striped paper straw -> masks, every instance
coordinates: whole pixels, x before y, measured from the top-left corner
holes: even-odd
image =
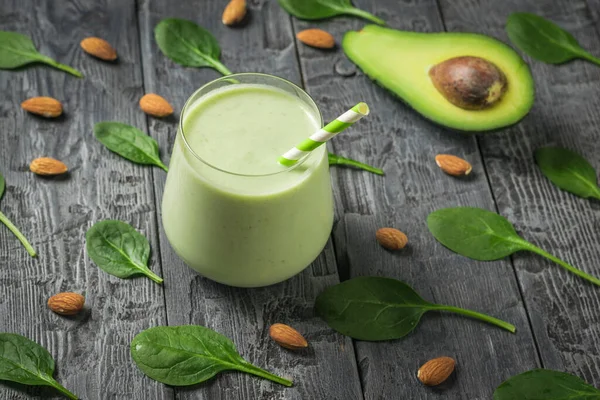
[[[285,166],[291,166],[295,164],[302,158],[326,142],[339,133],[346,129],[365,116],[369,114],[369,108],[366,103],[360,102],[349,110],[297,145],[278,158],[278,162]]]

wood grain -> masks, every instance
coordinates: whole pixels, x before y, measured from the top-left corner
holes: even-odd
[[[41,52],[82,71],[86,79],[79,79],[46,66],[34,66],[15,71],[0,71],[0,166],[9,186],[1,205],[3,210],[28,236],[40,255],[33,260],[4,226],[0,226],[0,331],[20,333],[36,341],[48,349],[57,362],[57,380],[83,399],[172,399],[171,389],[155,382],[142,379],[129,354],[129,343],[135,334],[148,327],[164,323],[166,316],[162,288],[147,279],[120,280],[99,270],[86,255],[84,235],[93,222],[108,218],[126,220],[149,237],[153,249],[158,248],[151,169],[135,165],[109,152],[93,136],[93,123],[105,120],[117,120],[144,128],[145,120],[135,101],[142,93],[142,76],[139,64],[139,46],[133,1],[110,0],[94,1],[64,1],[2,0],[0,8],[0,29],[17,31],[31,36]],[[46,308],[46,301],[52,295],[66,290],[84,293],[86,297],[85,312],[74,318],[60,317]],[[18,106],[24,99],[38,95],[55,97],[63,102],[66,115],[56,120],[41,119],[26,113]],[[79,40],[91,35],[103,37],[117,48],[120,60],[114,64],[99,61],[85,54],[79,47]],[[71,170],[67,176],[51,179],[37,177],[28,171],[29,161],[40,156],[52,156],[65,162]],[[54,390],[31,388],[0,383],[0,397],[14,399],[38,397],[60,398]],[[150,267],[160,274],[159,258],[154,256]]]
[[[458,316],[435,314],[426,315],[414,333],[401,340],[379,343],[355,342],[365,399],[432,399],[441,397],[451,399],[489,399],[496,386],[509,376],[538,365],[536,351],[512,266],[508,260],[488,263],[475,262],[454,254],[436,242],[428,231],[425,222],[427,215],[438,208],[459,205],[478,206],[493,210],[494,205],[475,138],[449,131],[425,120],[385,90],[375,85],[360,71],[350,74],[331,67],[333,58],[335,65],[344,63],[344,54],[339,50],[333,54],[299,45],[299,53],[307,88],[321,106],[326,119],[332,118],[346,106],[364,100],[372,109],[370,116],[331,142],[336,153],[358,159],[383,168],[387,176],[382,178],[362,172],[340,169],[332,170],[338,210],[345,213],[334,232],[337,258],[342,278],[370,275],[387,276],[404,280],[430,301],[455,305],[487,313],[514,323],[519,331],[516,335]],[[398,1],[354,1],[356,5],[383,18],[394,28],[422,31],[443,31],[435,1],[396,2]],[[444,355],[454,357],[458,363],[456,376],[442,388],[426,388],[416,378],[417,368],[428,359]],[[472,163],[474,173],[465,179],[456,179],[443,174],[435,164],[434,158],[437,153],[449,153],[463,157]],[[375,231],[382,226],[396,227],[408,235],[409,247],[395,253],[385,251],[375,241]],[[294,21],[296,31],[317,26],[330,32],[340,41],[345,31],[365,26],[364,20],[337,18],[321,23]]]
[[[179,399],[358,399],[362,398],[352,342],[328,329],[325,323],[316,317],[313,311],[314,299],[325,287],[338,282],[335,258],[331,244],[312,266],[299,275],[281,284],[261,289],[235,289],[209,281],[188,268],[174,253],[162,229],[160,236],[162,262],[165,267],[165,291],[169,325],[200,324],[215,330],[231,338],[245,358],[257,365],[294,380],[294,388],[287,388],[243,374],[227,374],[197,387],[176,390]],[[223,26],[220,17],[226,2],[218,1],[203,2],[200,8],[192,1],[171,3],[154,0],[141,2],[140,13],[145,90],[163,95],[180,111],[186,99],[198,88],[219,76],[217,72],[210,69],[185,68],[175,64],[160,53],[153,39],[153,27],[164,17],[189,18],[217,36],[222,49],[222,61],[232,72],[263,72],[277,75],[301,84],[290,20],[274,1],[250,1],[248,18],[239,29]],[[301,332],[309,342],[309,351],[296,353],[282,349],[268,338],[268,327],[277,322],[289,324]],[[159,140],[160,147],[170,154],[177,128],[176,120],[162,121],[150,119],[151,134]],[[164,175],[155,173],[155,190],[159,201],[164,187]]]
[[[592,274],[599,275],[600,203],[581,199],[559,190],[543,177],[533,162],[533,151],[543,145],[560,145],[579,151],[600,171],[598,132],[600,125],[600,68],[581,60],[555,67],[530,60],[537,87],[536,105],[524,122],[498,133],[466,137],[428,122],[381,87],[375,85],[337,49],[328,52],[307,47],[294,40],[295,31],[315,26],[331,32],[340,44],[344,31],[361,28],[368,22],[345,17],[309,22],[290,18],[274,0],[248,0],[249,16],[239,27],[229,28],[219,22],[226,0],[179,1],[143,0],[0,0],[0,28],[30,35],[41,52],[84,72],[82,80],[42,65],[0,73],[0,168],[8,183],[0,208],[27,236],[41,255],[33,260],[5,227],[0,225],[0,331],[21,333],[46,347],[57,361],[56,379],[84,399],[376,399],[489,399],[494,388],[507,377],[537,366],[572,372],[600,387],[600,291],[537,256],[525,254],[487,264],[457,256],[434,241],[424,222],[429,212],[442,207],[469,205],[496,210],[511,220],[524,237]],[[168,162],[182,105],[197,88],[219,76],[217,71],[179,67],[161,54],[153,38],[154,25],[167,16],[191,19],[211,31],[222,45],[222,60],[233,72],[263,72],[278,75],[305,86],[329,121],[356,101],[367,101],[373,114],[330,143],[334,152],[384,168],[386,177],[338,167],[331,169],[338,221],[331,241],[315,264],[296,277],[279,285],[258,289],[235,289],[207,281],[184,265],[173,252],[160,225],[160,204],[166,175],[160,169],[134,165],[107,151],[92,136],[93,123],[106,120],[125,122],[147,131],[159,141],[163,161]],[[451,314],[427,314],[413,334],[401,340],[378,343],[354,341],[337,334],[313,314],[314,299],[324,288],[351,277],[368,275],[396,277],[412,285],[427,300],[474,309],[516,324],[516,335],[482,323]],[[353,0],[355,5],[385,19],[392,28],[429,32],[442,30],[480,32],[508,41],[503,26],[511,11],[531,11],[552,19],[573,33],[585,48],[600,57],[599,0],[552,1],[434,0]],[[247,360],[295,381],[292,389],[242,374],[228,373],[199,386],[174,389],[148,379],[135,367],[128,352],[132,336],[150,326],[202,324],[230,337]],[[162,287],[145,278],[121,280],[99,270],[86,255],[84,235],[93,222],[108,218],[125,220],[148,236],[153,250],[150,267],[166,279]],[[457,372],[440,388],[424,388],[415,377],[419,365],[442,354],[457,358]],[[62,318],[46,309],[47,297],[66,289],[86,294],[86,312],[75,318]],[[279,321],[297,328],[311,344],[305,352],[285,351],[268,338],[268,326]],[[51,121],[27,114],[18,107],[25,98],[46,95],[62,100],[66,115]],[[112,65],[82,53],[78,41],[88,36],[101,36],[116,47],[120,60]],[[446,176],[435,166],[434,155],[444,152],[459,155],[472,163],[474,172],[464,180]],[[176,115],[166,119],[147,118],[138,108],[139,97],[151,91],[163,96],[176,108]],[[65,177],[44,179],[27,172],[30,160],[46,155],[65,161],[71,172]],[[409,235],[408,248],[393,253],[380,248],[374,232],[382,226],[395,226]],[[0,381],[0,399],[61,398],[50,389],[28,387]]]
[[[535,105],[529,116],[517,126],[494,135],[481,135],[479,139],[494,195],[501,213],[514,223],[517,229],[525,238],[565,260],[596,276],[600,276],[600,256],[597,251],[600,240],[600,203],[578,198],[555,187],[542,175],[533,160],[533,153],[537,148],[549,145],[560,145],[579,152],[600,170],[600,145],[598,138],[600,123],[600,68],[584,61],[576,61],[558,66],[545,64],[526,58],[530,64],[536,82],[537,92]],[[596,386],[600,386],[600,313],[600,289],[563,270],[558,266],[534,255],[518,253],[514,260],[544,367],[574,373]],[[532,12],[552,20],[574,35],[585,49],[600,57],[600,50],[597,9],[590,8],[584,1],[559,2],[548,0],[525,2],[512,0],[500,3],[491,1],[464,1],[459,4],[451,1],[441,1],[442,11],[447,28],[452,31],[474,31],[492,35],[504,41],[508,40],[503,28],[509,13],[517,11]]]

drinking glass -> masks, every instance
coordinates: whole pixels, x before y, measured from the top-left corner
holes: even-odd
[[[293,96],[309,112],[316,122],[316,129],[323,126],[322,117],[315,103],[307,93],[289,81],[271,75],[246,73],[227,76],[208,83],[195,92],[187,101],[183,109],[173,150],[162,203],[162,218],[167,237],[174,250],[185,263],[209,279],[232,286],[255,287],[278,283],[295,275],[311,264],[323,249],[329,237],[333,222],[333,203],[326,146],[319,147],[293,166],[266,174],[246,174],[230,170],[200,157],[190,144],[186,131],[187,115],[198,106],[206,96],[225,87],[242,88],[246,85],[261,85],[283,91]],[[257,116],[249,115],[243,121],[249,132],[257,137],[256,146],[264,145],[265,138],[259,136],[264,132],[252,131]],[[193,126],[195,135],[218,127]],[[279,134],[286,135],[286,127],[282,126]],[[305,138],[315,132],[307,130]],[[227,122],[226,112],[222,118]]]

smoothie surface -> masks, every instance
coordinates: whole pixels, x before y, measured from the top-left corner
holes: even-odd
[[[246,175],[262,175],[275,173],[287,169],[276,162],[279,156],[320,128],[319,123],[314,117],[314,112],[298,98],[287,92],[270,86],[254,84],[235,84],[214,91],[192,103],[186,111],[182,124],[184,135],[190,147],[204,162],[227,172]]]

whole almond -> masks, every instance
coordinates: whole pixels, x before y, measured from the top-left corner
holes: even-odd
[[[61,115],[63,110],[61,102],[53,98],[49,97],[34,97],[26,100],[21,103],[21,107],[28,112],[48,118],[53,118],[57,117]]]
[[[376,237],[381,246],[389,250],[397,250],[401,249],[405,247],[408,241],[407,236],[402,232],[394,228],[388,228],[380,228],[376,233]]]
[[[55,295],[49,298],[48,303],[48,307],[54,312],[61,315],[74,315],[79,313],[83,308],[85,302],[85,298],[81,295],[77,293],[67,292],[63,292]]]
[[[269,334],[271,338],[281,346],[285,348],[293,350],[297,350],[308,347],[308,344],[305,338],[297,331],[291,327],[287,325],[278,323],[272,325],[269,329]]]
[[[446,380],[452,373],[455,367],[455,359],[448,357],[440,357],[431,360],[422,365],[417,374],[418,379],[424,384],[430,386],[435,386],[440,384]]]
[[[87,53],[93,56],[106,61],[114,61],[117,57],[116,51],[108,42],[103,39],[96,37],[90,37],[83,39],[80,43],[81,48]]]
[[[296,37],[300,41],[305,44],[314,47],[324,49],[332,49],[335,45],[335,40],[333,36],[329,33],[323,30],[319,29],[308,29],[297,33]]]
[[[67,172],[68,170],[67,166],[62,162],[58,160],[52,158],[46,157],[42,157],[36,159],[31,162],[30,166],[30,170],[34,173],[38,175],[49,176],[59,175]]]
[[[437,165],[446,173],[453,176],[461,176],[468,175],[472,171],[472,167],[470,163],[463,159],[453,155],[443,154],[438,154],[435,158]]]
[[[231,0],[228,4],[224,10],[222,17],[222,23],[229,26],[237,24],[241,22],[244,18],[246,14],[247,10],[246,0]]]
[[[139,104],[141,109],[146,113],[153,116],[158,117],[165,117],[170,115],[173,113],[173,109],[166,99],[156,94],[150,93],[145,95],[140,99]]]

